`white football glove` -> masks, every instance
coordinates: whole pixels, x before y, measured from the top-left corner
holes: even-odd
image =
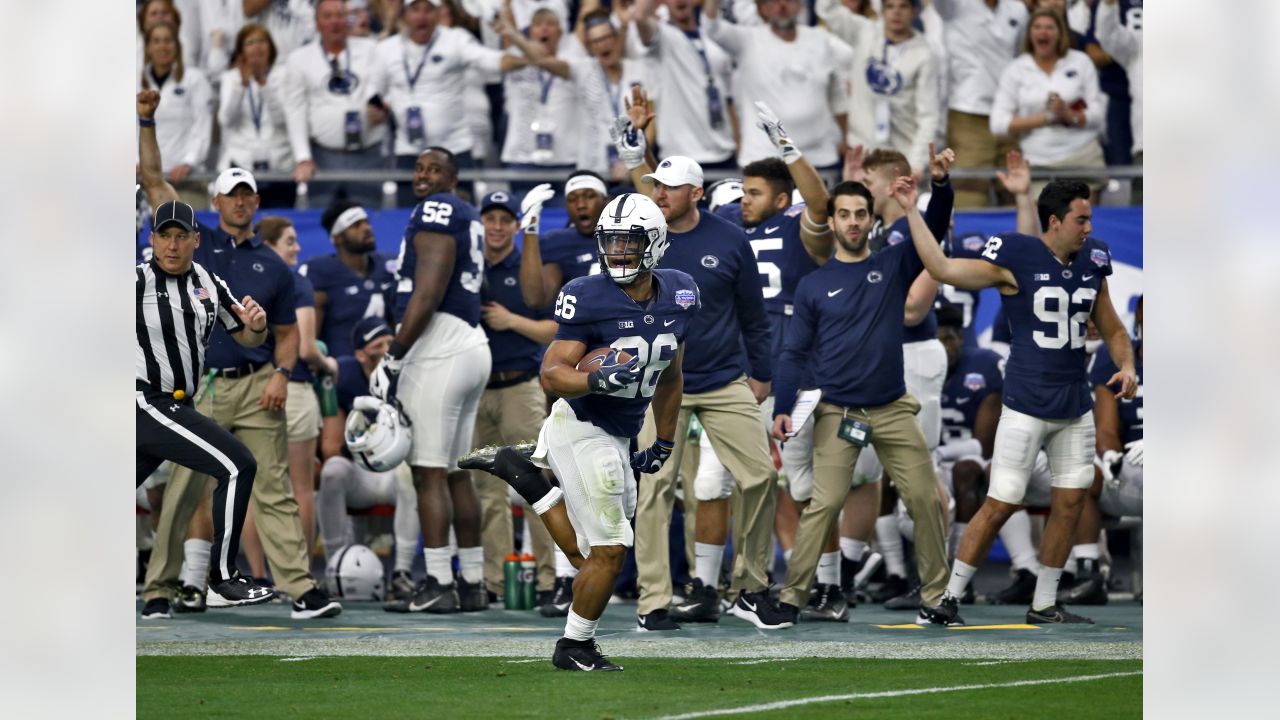
[[[616,117],[609,129],[611,139],[618,153],[619,158],[629,170],[639,167],[644,164],[646,149],[646,139],[644,133],[635,127],[628,117],[623,115]]]
[[[555,193],[550,184],[544,183],[533,187],[523,198],[521,204],[521,230],[526,233],[538,235],[540,216],[544,203],[554,197]]]
[[[757,109],[757,117],[761,120],[757,124],[769,137],[771,142],[785,163],[789,165],[802,157],[802,153],[796,146],[783,127],[780,120],[766,103],[757,101],[755,105]]]
[[[1103,453],[1101,460],[1101,470],[1106,484],[1114,489],[1119,483],[1119,476],[1124,460],[1124,453],[1117,450],[1108,450]]]
[[[395,400],[399,374],[403,366],[403,360],[388,352],[383,358],[370,376],[369,394],[385,402],[391,402]]]
[[[1124,455],[1124,460],[1129,464],[1141,467],[1143,464],[1143,440],[1139,439],[1126,444],[1125,447],[1127,451]]]

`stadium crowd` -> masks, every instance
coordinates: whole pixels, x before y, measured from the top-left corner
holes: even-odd
[[[535,556],[538,612],[568,619],[556,666],[607,669],[594,644],[595,623],[611,595],[636,600],[639,629],[662,632],[731,614],[766,630],[815,621],[847,621],[858,602],[915,612],[918,624],[961,625],[958,606],[976,601],[1027,606],[1028,622],[1090,622],[1064,606],[1109,602],[1110,560],[1104,527],[1141,527],[1142,501],[1141,299],[1133,328],[1122,327],[1104,283],[1113,263],[1104,238],[1090,238],[1088,211],[1112,165],[1141,164],[1141,4],[1132,0],[614,0],[413,0],[150,0],[139,4],[139,181],[154,239],[139,255],[139,388],[190,406],[248,448],[250,498],[235,498],[235,479],[139,460],[139,551],[144,620],[289,596],[295,620],[335,616],[344,600],[384,600],[387,612],[482,612],[505,596],[507,556]],[[182,332],[145,311],[184,242],[195,263],[265,320],[265,342],[242,342],[257,320]],[[382,183],[345,180],[326,171],[411,169],[397,193],[412,213],[397,258],[378,252],[368,214],[381,203]],[[306,186],[334,252],[301,260],[292,222],[265,212]],[[953,210],[1007,203],[1017,207],[1016,226],[994,236],[953,237]],[[516,182],[473,199],[458,172],[472,166],[543,170],[555,183]],[[970,580],[997,533],[1011,561],[1009,581],[976,592]],[[980,342],[971,310],[979,287],[1000,288],[1007,312]],[[395,551],[389,576],[366,536],[386,514]],[[1032,180],[1033,170],[1098,169],[1086,182]],[[996,180],[950,179],[953,168],[999,168]],[[158,337],[188,350],[203,342],[208,352],[184,366]],[[543,227],[540,216],[553,203],[567,209],[568,227]],[[1063,287],[1041,287],[1024,307],[1021,284],[1047,281],[1061,269]],[[218,225],[197,225],[190,206],[209,201]],[[243,591],[232,589],[238,548],[249,568]],[[593,472],[618,483],[593,497]],[[255,175],[281,172],[293,182],[260,182]],[[312,557],[326,559],[325,578],[313,577]],[[709,169],[740,176],[707,184]]]

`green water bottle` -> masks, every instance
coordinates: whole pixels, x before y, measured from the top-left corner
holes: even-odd
[[[521,600],[520,569],[521,564],[519,555],[512,553],[506,557],[504,565],[504,589],[503,596],[505,609],[512,610],[520,609]]]
[[[535,559],[532,555],[526,554],[520,557],[519,587],[521,596],[520,609],[531,610],[536,607],[536,570]]]
[[[335,382],[333,376],[326,373],[313,380],[313,386],[318,398],[322,417],[335,417],[338,412],[338,407]],[[328,357],[327,345],[323,341],[317,339],[316,343],[322,355]]]

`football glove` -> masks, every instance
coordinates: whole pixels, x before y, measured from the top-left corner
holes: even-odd
[[[619,362],[619,354],[617,350],[610,350],[600,367],[590,372],[588,376],[588,386],[591,393],[596,394],[610,394],[623,389],[639,381],[643,371],[639,368],[639,359],[637,355],[625,363]]]
[[[778,117],[766,103],[758,101],[754,103],[757,109],[757,117],[761,120],[757,124],[769,137],[771,142],[775,149],[786,164],[791,164],[802,157],[802,153],[790,138]]]
[[[666,461],[672,454],[674,446],[673,442],[658,438],[649,448],[633,454],[630,461],[632,468],[642,473],[651,474],[658,472]]]
[[[1108,450],[1103,452],[1101,467],[1105,482],[1113,488],[1119,485],[1119,478],[1124,459],[1124,454],[1117,450]]]
[[[1126,451],[1124,455],[1124,461],[1132,465],[1141,467],[1143,464],[1143,440],[1139,439],[1131,442],[1125,445]]]
[[[624,115],[616,117],[609,129],[611,139],[618,153],[619,158],[629,170],[639,167],[645,163],[646,141],[644,133],[634,126],[630,119]]]
[[[386,403],[394,403],[398,382],[398,378],[403,366],[403,355],[406,349],[394,342],[370,376],[369,389],[369,394]]]
[[[550,184],[544,183],[533,187],[523,198],[521,204],[521,230],[526,233],[538,235],[540,216],[544,203],[554,197],[555,193]]]

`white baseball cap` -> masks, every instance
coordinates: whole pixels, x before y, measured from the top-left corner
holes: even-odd
[[[655,181],[671,187],[677,187],[683,185],[692,185],[696,187],[702,187],[704,179],[703,171],[699,163],[689,157],[681,156],[671,156],[662,160],[654,172],[644,175],[642,179],[651,183]]]
[[[258,192],[255,180],[251,173],[241,168],[232,167],[225,170],[216,178],[214,190],[216,195],[226,195],[231,193],[235,187],[241,184],[247,184],[254,193]]]

